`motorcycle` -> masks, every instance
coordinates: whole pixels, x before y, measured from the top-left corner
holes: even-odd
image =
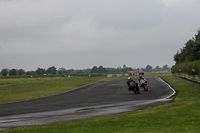
[[[143,80],[140,80],[140,87],[143,87],[144,89],[144,91],[148,91],[148,88],[147,81]]]
[[[136,85],[134,82],[130,82],[129,85],[129,91],[132,90],[134,90],[132,91],[136,94],[139,94],[140,93],[139,88],[136,82]]]

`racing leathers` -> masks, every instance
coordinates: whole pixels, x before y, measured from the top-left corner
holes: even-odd
[[[145,81],[147,84],[147,80],[145,78],[141,77],[140,76],[138,80],[138,84],[142,85],[141,84],[141,81]]]
[[[129,88],[128,89],[129,91],[133,89],[132,88],[130,85],[130,84],[132,81],[135,85],[136,90],[139,92],[139,90],[138,83],[137,83],[130,78],[127,80],[127,84]]]

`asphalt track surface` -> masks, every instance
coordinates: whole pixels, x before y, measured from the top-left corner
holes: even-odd
[[[175,91],[158,77],[156,76],[146,76],[145,78],[147,79],[149,87],[149,91],[145,91],[140,87],[140,94],[134,94],[133,91],[128,91],[128,87],[126,82],[128,78],[116,78],[108,79],[87,85],[62,93],[46,97],[23,101],[3,104],[0,104],[0,129],[13,128],[22,126],[26,126],[44,124],[71,120],[78,119],[95,117],[104,115],[108,115],[120,113],[147,108],[167,103],[172,101],[171,96],[175,94]],[[133,80],[137,81],[137,76]]]

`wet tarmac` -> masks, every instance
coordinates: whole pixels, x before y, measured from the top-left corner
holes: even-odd
[[[164,82],[159,78],[155,76],[148,76],[144,77],[149,81],[149,91],[147,92],[141,89],[141,94],[135,94],[131,91],[129,91],[126,82],[126,78],[121,78],[109,79],[98,82],[88,85],[80,87],[71,91],[66,92],[52,96],[29,100],[4,104],[0,104],[0,129],[12,128],[24,126],[28,126],[66,121],[78,119],[97,117],[98,116],[116,114],[130,111],[139,110],[149,107],[157,106],[163,104],[173,101],[174,100],[169,98],[176,93],[169,85]],[[137,80],[136,77],[132,79]]]

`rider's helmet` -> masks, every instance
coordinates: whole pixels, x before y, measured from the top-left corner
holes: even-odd
[[[128,80],[132,79],[130,78],[132,77],[128,77]]]
[[[139,76],[139,79],[142,79],[142,76]]]

